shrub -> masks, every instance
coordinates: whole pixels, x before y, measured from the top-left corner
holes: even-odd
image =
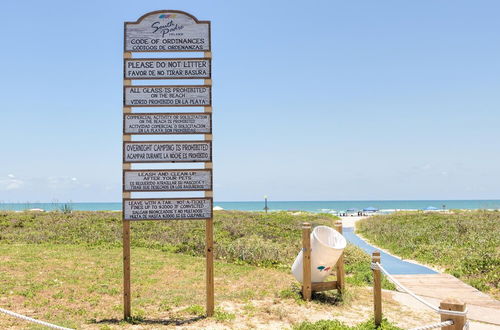
[[[231,262],[284,269],[289,269],[301,247],[301,223],[308,222],[317,225],[326,225],[333,226],[336,217],[326,214],[314,214],[306,213],[293,215],[287,212],[272,212],[267,214],[260,212],[218,211],[215,215],[215,245],[214,250],[216,258]],[[5,212],[0,214],[0,243],[33,243],[80,244],[88,246],[114,247],[122,245],[122,222],[120,212],[87,212],[75,211],[68,214],[57,212],[34,213],[24,212]],[[205,221],[140,221],[131,223],[131,246],[143,247],[198,256],[203,256],[205,252]],[[347,282],[357,285],[365,285],[371,283],[370,257],[357,247],[349,245],[345,251]],[[384,288],[390,288],[389,283],[384,283]]]
[[[449,273],[460,278],[480,290],[499,297],[500,273],[500,213],[492,211],[455,211],[451,213],[444,213],[402,212],[384,216],[377,216],[362,220],[358,223],[357,230],[375,244],[387,249],[401,257],[413,259],[443,268]]]
[[[375,329],[386,330],[396,330],[401,328],[391,324],[385,319],[383,319],[381,325],[378,327],[376,327],[373,318],[367,321],[351,327],[337,320],[323,320],[315,322],[303,322],[293,327],[294,330],[371,330]]]

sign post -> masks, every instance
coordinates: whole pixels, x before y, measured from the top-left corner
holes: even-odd
[[[161,220],[204,220],[206,224],[206,316],[212,316],[214,312],[213,222],[212,135],[212,62],[210,21],[200,21],[186,12],[171,10],[162,10],[144,14],[135,22],[124,22],[123,104],[123,191],[122,195],[123,215],[124,316],[127,320],[131,315],[130,225],[132,221]],[[204,191],[204,197],[162,198],[132,198],[132,192],[166,192],[171,191]],[[194,58],[132,58],[133,52],[203,52],[203,57]],[[202,163],[204,168],[188,169],[131,169],[134,163]],[[203,140],[147,141],[132,141],[132,135],[154,135],[181,135],[194,134],[203,135]],[[204,80],[202,85],[146,85],[132,84],[132,80],[164,80],[168,79],[193,79]],[[202,107],[203,112],[133,112],[135,107]]]

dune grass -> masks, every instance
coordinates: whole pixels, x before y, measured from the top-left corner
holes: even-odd
[[[280,212],[265,214],[258,212],[215,211],[215,254],[216,258],[233,262],[245,263],[261,266],[288,268],[300,247],[301,231],[301,223],[307,221],[317,225],[333,225],[336,218],[329,215],[305,214],[295,215],[285,212]],[[94,246],[121,246],[122,226],[120,212],[75,212],[68,214],[57,212],[1,212],[0,217],[0,243],[49,243]],[[177,252],[192,255],[204,255],[205,225],[203,221],[140,221],[131,223],[132,246],[159,249],[164,251]]]
[[[377,328],[373,319],[371,319],[364,322],[360,323],[355,326],[350,326],[343,323],[337,320],[323,320],[315,322],[310,322],[306,321],[296,325],[293,328],[293,330],[366,330],[377,329]],[[383,319],[378,329],[383,330],[395,330],[402,329],[392,324],[385,319]]]
[[[215,232],[215,255],[217,259],[239,264],[244,264],[288,270],[301,247],[301,224],[306,221],[316,225],[325,225],[332,226],[338,218],[328,214],[273,212],[267,214],[260,212],[216,211],[214,220]],[[122,231],[121,214],[117,212],[82,212],[66,213],[57,212],[0,212],[0,244],[11,243],[82,245],[92,247],[120,247],[122,243]],[[131,223],[131,247],[141,247],[196,256],[204,256],[205,232],[204,221],[145,221]],[[347,282],[359,286],[372,284],[369,256],[355,246],[348,245],[345,251]],[[390,289],[394,288],[388,281],[384,281],[383,287]]]
[[[455,211],[451,213],[421,212],[402,212],[384,216],[376,216],[357,222],[357,231],[373,243],[392,252],[396,255],[443,268],[449,273],[461,279],[480,290],[500,299],[500,212],[492,211]]]
[[[290,266],[301,247],[301,223],[306,221],[315,224],[334,225],[335,217],[320,214],[262,213],[221,211],[215,213],[216,301],[230,306],[218,306],[214,319],[204,319],[205,271],[203,254],[205,229],[203,221],[153,221],[132,223],[132,270],[133,318],[128,324],[122,320],[122,231],[121,214],[116,212],[0,212],[0,305],[5,308],[68,327],[83,325],[87,328],[104,329],[133,327],[135,323],[144,328],[194,324],[198,327],[213,326],[214,322],[232,326],[243,320],[251,325],[256,321],[295,324],[300,317],[294,309],[303,307],[298,285],[290,274]],[[357,287],[371,285],[370,257],[357,248],[348,245],[345,255],[348,288],[341,296],[335,291],[317,294],[312,304],[319,306],[314,308],[346,308],[352,304],[370,304],[368,291],[361,299]],[[21,321],[0,315],[0,325],[15,328],[23,328],[27,325]],[[390,284],[386,282],[384,287],[391,288]]]
[[[350,325],[354,325],[369,318],[373,296],[369,289],[349,287],[349,303],[341,299],[335,291],[318,294],[313,301],[305,303],[300,297],[298,285],[288,271],[245,264],[234,264],[222,261],[215,261],[215,289],[216,311],[213,318],[205,318],[205,299],[204,258],[140,247],[132,247],[132,320],[123,321],[122,288],[122,251],[119,247],[70,245],[46,243],[34,244],[13,243],[0,245],[0,307],[66,327],[90,329],[148,329],[180,326],[198,328],[288,328],[296,324],[311,329],[348,329],[346,324],[338,322],[315,323],[302,323],[306,320],[351,315]],[[45,329],[40,327],[0,313],[0,329]],[[401,312],[399,305],[386,298],[384,305],[392,320],[397,321],[400,316],[413,317],[413,313]],[[365,322],[360,329],[369,329],[369,322]]]
[[[205,310],[205,279],[204,258],[195,257],[143,248],[132,248],[132,295],[133,319],[128,323],[123,321],[121,248],[86,247],[74,245],[34,244],[0,244],[0,306],[63,326],[76,328],[84,324],[97,329],[131,326],[135,323],[147,326],[178,325],[203,321]],[[277,296],[278,292],[288,289],[294,281],[288,276],[284,276],[283,271],[247,265],[237,265],[224,262],[215,262],[217,301],[243,302]],[[25,328],[28,323],[0,314],[0,327],[5,328],[16,327]],[[215,317],[215,321],[229,321],[235,317],[234,313],[218,308]]]

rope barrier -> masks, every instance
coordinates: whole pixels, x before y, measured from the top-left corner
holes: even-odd
[[[67,328],[59,326],[42,321],[16,313],[11,311],[0,308],[0,312],[16,318],[17,318],[30,322],[45,326],[50,328],[62,330],[75,330],[73,329]]]
[[[375,263],[371,262],[371,270],[379,270],[383,272],[390,281],[414,298],[422,303],[439,314],[461,316],[467,315],[467,308],[464,312],[458,311],[453,311],[440,309],[439,307],[434,306],[423,299],[416,295],[404,286],[385,270],[379,262]]]
[[[450,326],[454,324],[455,323],[451,320],[450,320],[442,322],[418,327],[416,327],[409,330],[428,330],[436,328],[442,328],[440,327]]]

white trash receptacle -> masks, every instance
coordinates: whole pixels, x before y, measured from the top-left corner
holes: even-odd
[[[311,282],[323,282],[325,279],[331,272],[346,246],[346,240],[338,231],[326,226],[316,226],[311,234]],[[301,284],[303,279],[303,251],[300,251],[292,266],[292,274]]]

